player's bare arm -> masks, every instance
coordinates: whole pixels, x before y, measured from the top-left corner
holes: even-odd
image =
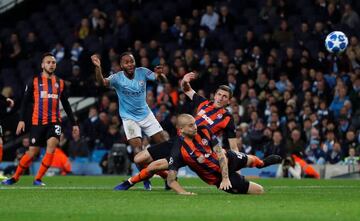
[[[228,169],[227,160],[222,148],[218,145],[217,144],[214,148],[215,153],[217,154],[221,170],[222,177],[222,181],[219,187],[219,189],[226,190],[230,189],[232,186],[229,177],[228,173]]]
[[[102,74],[101,61],[98,55],[97,56],[96,54],[91,56],[92,63],[95,65],[95,70],[96,80],[99,84],[104,86],[108,86],[110,85],[109,80],[105,79]]]
[[[192,100],[195,93],[196,93],[192,88],[190,84],[190,82],[196,78],[196,76],[194,72],[190,72],[190,73],[185,74],[181,82],[181,85],[182,89],[187,96]]]
[[[182,195],[196,195],[196,194],[192,192],[188,192],[184,189],[181,186],[176,180],[177,175],[177,171],[173,170],[169,170],[169,172],[167,178],[167,182],[170,188],[171,187],[177,194]]]
[[[159,82],[163,83],[167,83],[168,81],[166,76],[163,72],[163,66],[159,65],[160,66],[156,66],[154,69],[154,73],[156,74],[156,78]]]

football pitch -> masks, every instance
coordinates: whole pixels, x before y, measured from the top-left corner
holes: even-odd
[[[57,221],[62,220],[142,220],[168,220],[172,221],[179,220],[242,220],[246,221],[255,220],[287,220],[321,220],[328,221],[359,220],[360,214],[360,180],[310,180],[258,179],[252,180],[264,186],[266,192],[263,196],[245,195],[233,195],[222,192],[212,186],[208,186],[199,179],[191,178],[179,178],[180,183],[188,190],[199,194],[195,196],[180,196],[171,191],[164,191],[164,181],[158,178],[152,179],[153,191],[144,191],[141,183],[127,191],[112,191],[114,186],[124,179],[124,177],[109,176],[89,177],[74,176],[62,177],[46,177],[43,181],[47,183],[46,187],[32,187],[32,177],[24,176],[17,185],[9,187],[0,186],[0,220],[16,221],[37,220]]]

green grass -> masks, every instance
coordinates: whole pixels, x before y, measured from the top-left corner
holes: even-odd
[[[254,181],[264,186],[266,192],[263,196],[240,195],[233,195],[222,192],[213,187],[208,185],[197,179],[190,179],[180,178],[181,184],[199,195],[195,196],[180,196],[171,191],[163,191],[163,181],[156,178],[152,180],[153,186],[153,191],[149,192],[143,190],[142,184],[138,184],[136,188],[126,191],[113,191],[112,189],[123,177],[70,177],[45,177],[46,187],[36,188],[32,186],[32,177],[23,177],[19,183],[11,187],[0,187],[0,220],[18,221],[37,220],[57,221],[62,220],[142,220],[165,220],[169,221],[180,220],[207,220],[242,220],[246,221],[255,220],[287,220],[321,220],[328,221],[359,220],[360,214],[360,180],[287,180],[259,179]]]

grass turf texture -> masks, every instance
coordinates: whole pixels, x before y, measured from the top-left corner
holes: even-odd
[[[207,185],[198,179],[180,178],[180,182],[188,190],[199,194],[195,196],[180,196],[171,191],[164,191],[164,182],[158,178],[152,179],[153,189],[150,193],[143,190],[142,184],[137,184],[136,188],[125,191],[113,191],[112,188],[124,179],[119,177],[78,177],[74,176],[62,177],[45,177],[44,182],[48,185],[44,187],[32,187],[32,177],[25,176],[16,185],[9,187],[0,186],[0,195],[1,199],[0,214],[1,220],[21,221],[32,220],[49,220],[53,221],[68,220],[168,220],[208,220],[262,220],[287,220],[337,220],[358,220],[360,216],[360,180],[289,180],[259,179],[254,181],[264,186],[267,193],[261,196],[241,195],[233,195],[222,192],[211,186]]]

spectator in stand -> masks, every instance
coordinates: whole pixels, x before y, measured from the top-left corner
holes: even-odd
[[[286,145],[286,149],[289,154],[304,155],[305,151],[305,144],[303,140],[301,138],[301,133],[299,129],[296,128],[292,130],[291,133],[290,140],[289,138]]]
[[[20,41],[19,35],[16,33],[12,33],[10,36],[9,43],[7,44],[8,48],[7,48],[9,59],[9,63],[10,67],[15,67],[20,59],[22,58],[23,54],[22,45]]]
[[[105,94],[101,97],[101,99],[99,107],[99,111],[102,112],[108,112],[109,106],[111,101],[110,100],[109,96]]]
[[[27,35],[24,47],[25,47],[24,49],[25,57],[31,59],[32,55],[33,57],[35,53],[38,52],[42,51],[42,46],[38,38],[34,32],[30,31]]]
[[[340,164],[342,161],[342,157],[343,159],[342,153],[341,146],[339,142],[335,142],[333,145],[333,146],[332,150],[327,152],[326,161],[331,164]]]
[[[70,54],[71,52],[71,61],[75,64],[77,64],[79,62],[80,56],[81,56],[84,49],[79,42],[74,42],[74,44],[73,45]]]
[[[234,29],[235,23],[235,19],[233,15],[229,12],[229,9],[227,5],[224,5],[220,7],[220,15],[218,21],[218,27],[222,30],[229,32],[232,32]]]
[[[260,18],[265,22],[266,22],[274,18],[275,18],[276,14],[276,7],[274,7],[273,2],[273,0],[266,0],[266,1],[265,5],[261,8],[259,15]]]
[[[104,147],[109,150],[112,148],[115,143],[124,143],[126,142],[126,138],[120,134],[119,130],[117,125],[110,125],[108,129],[107,133],[105,136],[104,143]]]
[[[312,139],[310,142],[309,146],[307,147],[305,151],[306,157],[306,161],[311,164],[316,164],[321,165],[325,164],[326,160],[326,155],[322,149],[321,149],[319,140],[315,139]]]
[[[208,29],[204,27],[204,28],[199,29],[198,34],[198,40],[195,46],[197,50],[210,50],[216,48],[217,48],[216,42],[212,41],[214,40],[210,38],[208,34]]]
[[[347,165],[358,165],[360,161],[360,159],[359,155],[356,154],[356,149],[352,147],[349,150],[349,156],[344,159],[344,164]]]
[[[81,137],[79,133],[74,133],[73,131],[72,136],[72,138],[69,143],[69,157],[70,157],[74,160],[76,160],[78,158],[85,158],[89,157],[90,151],[87,143],[85,139]]]
[[[211,5],[207,5],[206,8],[206,13],[202,16],[200,24],[202,26],[206,26],[208,27],[210,31],[214,31],[219,21],[219,15],[214,11],[214,7]]]
[[[270,155],[275,154],[280,156],[283,158],[285,158],[287,153],[286,150],[283,140],[283,139],[282,135],[280,131],[274,131],[272,139],[272,142],[268,145],[264,147],[264,158]]]
[[[349,27],[353,29],[357,28],[358,27],[360,23],[360,19],[358,13],[352,9],[352,7],[350,3],[346,3],[344,6],[344,12],[341,19],[341,23],[345,24]]]
[[[360,147],[358,142],[356,140],[356,135],[354,130],[348,130],[346,134],[345,139],[343,139],[342,146],[341,148],[343,152],[343,155],[346,156],[349,154],[349,150],[352,148],[359,151],[360,150],[359,147]]]
[[[107,15],[103,12],[98,9],[99,8],[94,8],[92,11],[92,12],[90,16],[91,29],[95,30],[99,28],[100,27],[102,22],[101,20],[105,20],[107,17]]]
[[[93,106],[89,108],[88,118],[83,122],[82,127],[82,131],[85,137],[88,142],[89,147],[94,147],[96,138],[97,139],[100,139],[102,130],[101,129],[101,123],[99,117],[97,108],[94,106]]]
[[[157,37],[156,38],[160,43],[165,44],[171,42],[173,39],[173,34],[172,36],[170,29],[169,31],[168,23],[165,21],[161,21],[160,26],[160,32],[159,32]]]
[[[86,94],[86,84],[81,74],[80,66],[76,65],[75,64],[72,68],[72,75],[68,78],[68,82],[66,83],[69,87],[70,93],[71,95],[76,97],[85,96]]]
[[[65,57],[65,49],[62,43],[61,42],[57,42],[59,43],[56,43],[55,47],[51,50],[51,52],[54,56],[56,60],[57,63],[61,62]]]
[[[175,39],[179,34],[181,29],[182,22],[182,18],[179,16],[175,16],[174,20],[174,24],[171,26],[170,31],[172,34]]]
[[[325,14],[325,20],[328,26],[333,27],[340,22],[341,16],[341,15],[338,9],[335,4],[336,3],[330,2],[327,7],[327,10]]]
[[[335,145],[336,139],[335,134],[333,130],[328,130],[325,135],[326,139],[323,141],[322,146],[322,150],[326,153],[328,153],[332,151],[333,149],[334,143]]]
[[[80,23],[80,27],[78,29],[77,35],[80,40],[82,40],[86,38],[90,33],[90,27],[89,20],[87,18],[83,18]]]
[[[345,87],[345,86],[338,85],[335,92],[335,95],[329,107],[329,110],[332,111],[335,118],[338,118],[340,114],[340,110],[344,105],[346,100],[347,102],[349,99],[347,95],[347,90]]]
[[[274,32],[273,37],[274,41],[276,41],[280,46],[284,46],[292,42],[293,40],[293,33],[288,26],[288,22],[285,20],[281,20],[279,29],[278,30]]]

